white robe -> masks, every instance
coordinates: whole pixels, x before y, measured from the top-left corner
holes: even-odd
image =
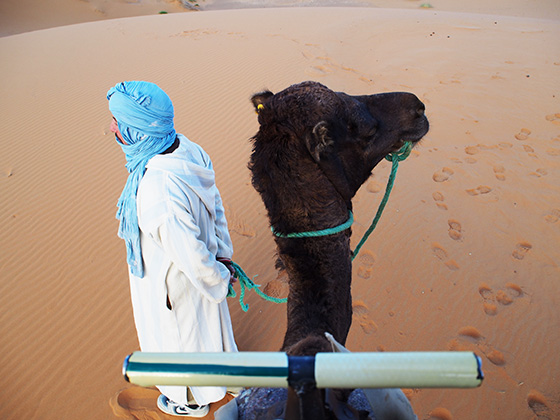
[[[203,149],[182,135],[178,135],[181,145],[170,154],[156,156],[148,162],[147,169],[139,185],[137,198],[138,222],[141,232],[141,244],[145,270],[144,278],[138,278],[129,271],[132,303],[136,327],[141,350],[149,352],[236,352],[237,348],[233,335],[231,320],[226,300],[230,275],[226,266],[216,261],[216,257],[231,258],[233,250],[222,203],[215,181],[211,160]],[[222,399],[226,392],[226,387],[189,387],[197,404],[204,405]],[[161,386],[160,391],[170,399],[181,404],[187,404],[187,387]],[[172,308],[167,306],[168,297]]]

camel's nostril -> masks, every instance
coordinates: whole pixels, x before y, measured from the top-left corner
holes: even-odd
[[[422,107],[422,108],[417,109],[417,115],[420,116],[424,116],[425,110],[426,109]]]

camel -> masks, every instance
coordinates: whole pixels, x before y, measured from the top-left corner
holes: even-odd
[[[289,238],[292,233],[314,232],[337,227],[348,221],[352,207],[352,199],[362,184],[367,180],[375,166],[390,152],[400,150],[405,140],[415,144],[428,132],[429,124],[424,112],[426,107],[414,94],[397,92],[358,96],[333,91],[320,83],[309,81],[291,86],[276,94],[266,91],[253,95],[252,102],[258,112],[259,130],[252,139],[253,149],[249,164],[253,186],[261,196],[274,232],[278,255],[278,265],[286,270],[289,280],[289,290],[287,306],[287,329],[281,349],[291,355],[312,355],[333,350],[331,344],[325,337],[325,332],[331,333],[338,343],[345,345],[352,319],[351,275],[352,271],[350,242],[351,228],[325,236]],[[302,415],[302,418],[337,418],[333,413],[324,412],[322,403],[319,408]],[[325,394],[317,392],[310,399],[315,406],[318,400],[325,401]],[[344,393],[339,393],[336,398],[345,399]]]

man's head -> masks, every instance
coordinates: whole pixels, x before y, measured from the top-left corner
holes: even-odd
[[[155,156],[165,151],[174,143],[176,136],[173,121],[174,114],[172,102],[166,93],[155,84],[141,81],[133,81],[119,83],[108,91],[109,108],[114,118],[110,130],[115,133],[127,160],[126,168],[130,174],[117,204],[118,208],[117,217],[120,221],[119,230],[119,236],[124,239],[127,247],[127,261],[133,274],[141,278],[144,272],[137,215],[137,205],[136,200],[139,183],[144,175],[148,161]]]
[[[158,139],[164,140],[175,137],[175,131],[173,122],[174,114],[173,105],[169,97],[163,90],[153,83],[141,81],[130,81],[119,83],[108,91],[109,108],[116,122],[111,125],[111,131],[115,133],[120,142],[126,145],[132,145],[150,138],[153,140]]]

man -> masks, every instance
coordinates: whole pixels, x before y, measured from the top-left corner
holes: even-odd
[[[210,158],[201,147],[175,131],[173,105],[166,93],[153,83],[134,81],[119,83],[108,91],[109,108],[113,116],[111,128],[126,156],[129,176],[118,203],[119,235],[126,243],[133,311],[140,346],[143,351],[156,352],[237,352],[226,298],[229,283],[233,280],[231,267],[232,245],[221,199],[215,183],[215,176]],[[193,387],[161,386],[157,405],[164,412],[172,415],[202,417],[208,413],[208,404],[222,399],[226,392],[226,387]]]

